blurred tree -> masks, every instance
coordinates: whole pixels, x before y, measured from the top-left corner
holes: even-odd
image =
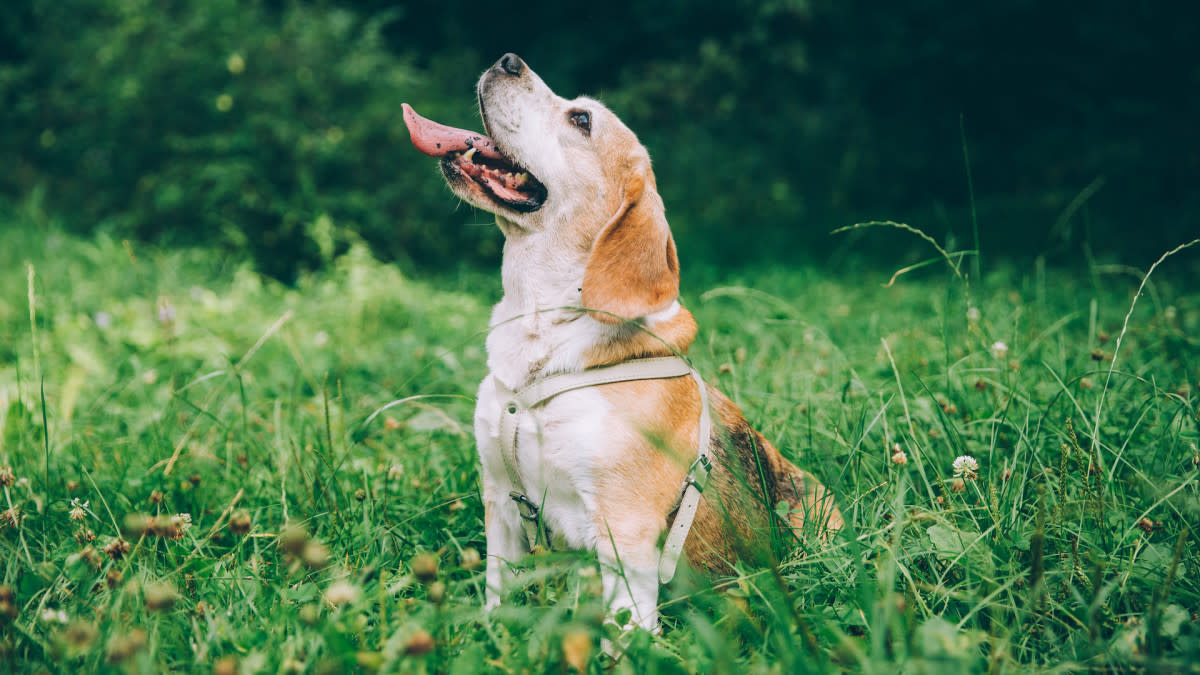
[[[387,50],[379,36],[380,21],[345,10],[290,3],[276,9],[263,2],[234,0],[162,3],[145,0],[28,0],[23,8],[6,10],[27,20],[37,38],[0,70],[0,96],[6,111],[6,128],[0,131],[0,147],[15,167],[0,178],[4,189],[17,195],[44,184],[54,205],[80,228],[104,227],[125,235],[183,243],[207,242],[250,253],[264,272],[289,280],[298,270],[318,266],[350,237],[362,236],[387,257],[438,262],[487,254],[495,244],[470,228],[427,228],[445,219],[446,190],[432,165],[410,160],[407,136],[398,107],[406,95],[423,96],[424,86],[410,65]]]

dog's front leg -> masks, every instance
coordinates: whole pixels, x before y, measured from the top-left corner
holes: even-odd
[[[504,592],[509,586],[515,576],[512,570],[512,565],[520,561],[528,552],[524,532],[516,518],[520,517],[516,506],[505,491],[484,487],[485,526],[487,557],[485,577],[486,585],[486,595],[485,608],[489,610],[499,605]]]
[[[626,527],[610,528],[606,522],[599,536],[597,554],[601,569],[601,575],[604,595],[610,609],[610,617],[619,618],[623,610],[630,610],[629,619],[620,627],[624,630],[638,626],[648,631],[657,632],[659,627],[657,607],[659,586],[658,577],[658,563],[657,532],[630,530]]]

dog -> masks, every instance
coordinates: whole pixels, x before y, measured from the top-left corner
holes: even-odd
[[[480,461],[487,547],[486,606],[495,607],[513,574],[511,565],[542,544],[594,551],[600,563],[603,592],[614,617],[629,609],[628,627],[658,630],[658,590],[673,574],[679,547],[692,567],[711,574],[729,573],[735,560],[755,557],[768,533],[828,535],[843,525],[831,493],[812,476],[791,464],[747,422],[738,408],[681,360],[698,332],[693,316],[679,302],[679,261],[647,151],[616,115],[592,98],[561,99],[517,55],[506,54],[482,75],[476,90],[486,135],[436,124],[403,105],[404,118],[416,149],[440,160],[440,169],[455,195],[493,215],[505,238],[501,270],[504,296],[494,308],[486,344],[489,373],[479,387],[474,425]],[[653,372],[614,381],[613,370],[649,363]]]

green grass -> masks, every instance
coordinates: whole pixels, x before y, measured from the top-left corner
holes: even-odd
[[[356,248],[327,271],[286,289],[205,251],[158,251],[115,241],[71,239],[18,213],[0,237],[0,466],[13,469],[1,508],[20,511],[19,526],[0,525],[0,653],[14,671],[340,672],[350,669],[437,673],[602,672],[596,654],[605,630],[594,559],[569,553],[537,556],[522,577],[528,584],[495,613],[482,612],[483,525],[470,420],[474,389],[484,373],[484,331],[499,275],[469,273],[416,282]],[[734,277],[692,270],[683,298],[701,324],[694,360],[784,453],[834,487],[849,526],[830,546],[717,581],[684,578],[663,595],[662,636],[637,634],[616,672],[1034,672],[1094,669],[1196,672],[1200,651],[1198,388],[1200,366],[1200,288],[1170,281],[1196,250],[1165,261],[1122,328],[1143,273],[1098,267],[1084,275],[996,268],[979,283],[926,267],[884,288],[894,269],[830,275],[807,269],[745,272]],[[951,462],[961,454],[978,460],[978,477],[955,484]],[[35,314],[30,322],[28,262],[32,267]]]

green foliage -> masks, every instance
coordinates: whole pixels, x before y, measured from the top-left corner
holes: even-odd
[[[820,0],[779,1],[554,3],[484,12],[471,0],[396,4],[390,0],[282,1],[9,0],[0,7],[0,152],[6,159],[0,191],[19,201],[41,187],[48,207],[62,214],[76,231],[100,230],[150,241],[214,244],[254,259],[259,269],[288,281],[362,238],[380,258],[427,269],[493,260],[501,244],[485,216],[455,203],[430,160],[411,149],[398,110],[404,100],[439,122],[478,128],[473,88],[478,73],[506,51],[518,51],[560,94],[598,94],[641,136],[655,160],[659,183],[685,258],[735,264],[766,258],[789,262],[876,254],[897,265],[914,262],[912,239],[878,232],[829,239],[826,233],[840,226],[886,217],[917,224],[944,243],[981,240],[990,252],[1076,261],[1080,254],[1137,263],[1191,236],[1200,213],[1195,185],[1198,96],[1193,44],[1186,16],[1112,0],[1082,6],[1021,0],[991,7],[931,0],[882,5]]]
[[[0,246],[0,368],[0,484],[10,520],[0,524],[0,654],[14,671],[347,671],[475,673],[601,671],[598,647],[607,636],[595,558],[571,554],[536,555],[521,576],[524,584],[495,612],[482,611],[482,558],[486,553],[471,427],[472,394],[485,369],[483,345],[495,274],[415,282],[354,244],[325,270],[285,287],[208,250],[167,250],[62,235],[54,222],[29,211],[5,217]],[[810,269],[779,269],[729,279],[723,271],[693,270],[683,297],[703,328],[691,354],[706,377],[727,393],[783,452],[833,487],[849,526],[827,546],[808,544],[774,568],[745,568],[726,580],[682,576],[663,596],[663,634],[634,633],[616,672],[1040,672],[1083,669],[1183,669],[1200,657],[1200,566],[1195,539],[1200,507],[1200,450],[1195,390],[1200,381],[1200,300],[1194,287],[1157,275],[1122,329],[1138,279],[1098,272],[1090,280],[999,271],[980,284],[908,275],[884,289],[886,275],[833,276]],[[960,454],[975,457],[979,470],[956,483],[952,463]]]
[[[37,37],[19,63],[0,68],[0,101],[5,101],[6,127],[0,134],[0,148],[19,161],[0,181],[19,194],[40,185],[52,209],[69,203],[69,224],[86,230],[99,225],[116,236],[186,243],[204,242],[252,256],[261,271],[290,281],[298,270],[316,268],[361,237],[387,258],[432,258],[446,262],[465,250],[472,257],[488,251],[470,228],[442,228],[449,201],[435,169],[427,162],[408,161],[408,137],[400,115],[400,102],[425,91],[414,68],[386,50],[379,33],[382,19],[365,20],[351,11],[294,3],[224,0],[162,4],[138,0],[75,0],[30,4]],[[437,237],[428,227],[439,222]]]

